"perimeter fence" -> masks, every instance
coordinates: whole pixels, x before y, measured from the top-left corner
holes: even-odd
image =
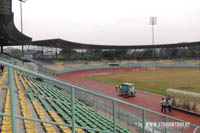
[[[87,130],[91,130],[99,132],[109,132],[101,129],[101,131],[95,128],[91,129],[84,127],[76,126],[75,121],[77,114],[75,110],[76,106],[73,101],[77,99],[82,102],[86,104],[88,108],[92,108],[93,109],[100,114],[103,115],[112,121],[113,125],[113,133],[116,133],[116,125],[120,125],[124,127],[133,132],[139,132],[137,133],[143,132],[143,133],[147,132],[158,133],[182,133],[186,132],[189,133],[194,131],[198,132],[198,126],[194,124],[185,122],[176,118],[144,108],[139,106],[122,101],[121,100],[106,96],[102,94],[94,92],[86,88],[79,87],[69,83],[37,73],[7,63],[0,60],[0,64],[8,68],[9,89],[10,91],[10,102],[11,114],[0,113],[1,116],[7,117],[11,117],[12,123],[12,129],[13,133],[17,132],[16,125],[16,119],[29,120],[33,121],[46,123],[66,126],[72,128],[73,133],[75,133],[75,128],[79,128]],[[71,102],[72,124],[70,125],[57,123],[57,122],[48,121],[44,121],[39,119],[33,119],[20,116],[15,114],[14,97],[15,93],[14,92],[14,79],[13,74],[14,70],[15,70],[37,77],[42,78],[45,82],[47,81],[54,85],[61,86],[61,88],[71,95],[71,99],[72,103]],[[170,126],[164,125],[168,122],[173,123],[181,123],[178,125]],[[165,123],[163,124],[159,123]]]

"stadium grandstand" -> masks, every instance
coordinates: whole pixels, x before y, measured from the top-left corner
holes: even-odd
[[[81,87],[65,81],[55,78],[54,74],[75,71],[94,69],[125,67],[150,67],[154,66],[165,67],[169,66],[192,67],[199,67],[199,62],[194,60],[199,57],[198,53],[193,60],[182,60],[178,63],[168,59],[163,61],[157,60],[153,63],[150,61],[143,61],[133,60],[137,57],[122,57],[118,60],[111,58],[114,56],[106,56],[99,61],[87,56],[83,59],[73,57],[69,59],[65,56],[59,57],[59,52],[67,50],[75,50],[82,55],[92,50],[110,51],[125,50],[156,50],[162,53],[160,49],[166,50],[172,48],[184,48],[188,49],[193,48],[198,49],[200,46],[200,42],[196,42],[175,44],[151,45],[137,46],[118,46],[96,45],[76,43],[59,39],[34,41],[29,37],[23,34],[16,29],[13,19],[12,6],[12,0],[0,0],[0,40],[1,50],[0,63],[2,70],[0,77],[0,133],[142,133],[194,133],[199,132],[197,124],[189,123],[187,128],[182,125],[180,127],[154,126],[148,126],[148,122],[177,122],[184,123],[184,121],[174,117],[147,109],[121,100],[92,91],[90,89]],[[13,56],[11,50],[9,54],[4,53],[4,47],[17,46],[29,46],[18,58]],[[54,51],[54,56],[43,57],[45,48]],[[22,57],[28,50],[34,52],[36,51],[35,58],[31,57],[29,52],[29,56]],[[161,56],[153,57],[150,55],[151,59],[156,59]],[[38,56],[39,52],[42,55]],[[46,60],[51,58],[51,61]],[[36,50],[33,50],[34,46]]]
[[[43,53],[45,52],[43,51],[45,47],[54,48],[55,54],[56,56],[54,57],[58,58],[57,53],[58,55],[58,48],[62,49],[63,50],[74,50],[87,51],[85,50],[91,51],[95,51],[93,52],[100,50],[101,52],[104,51],[112,51],[113,53],[118,50],[127,50],[131,52],[132,53],[136,52],[135,53],[139,50],[144,50],[142,51],[149,50],[156,50],[157,53],[156,56],[152,57],[152,53],[150,54],[148,59],[155,58],[159,59],[161,58],[166,59],[170,58],[170,54],[167,56],[163,54],[169,49],[175,50],[180,49],[199,50],[200,46],[200,42],[186,42],[173,44],[169,44],[151,45],[131,45],[133,46],[125,45],[121,45],[117,46],[113,45],[106,45],[88,44],[78,43],[64,40],[60,39],[52,39],[50,40],[45,40],[33,41],[31,45],[33,46],[31,47],[42,47],[41,50],[42,54]],[[134,56],[123,58],[124,59],[128,58],[129,59],[136,59],[140,57],[142,60],[142,57],[138,56],[135,54],[132,55]],[[186,57],[198,58],[199,56],[199,54],[195,54],[191,55],[186,55]],[[176,57],[182,57],[184,56],[173,55],[172,59]],[[105,56],[104,59],[106,58]]]

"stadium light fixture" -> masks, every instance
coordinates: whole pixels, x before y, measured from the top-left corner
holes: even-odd
[[[23,22],[22,9],[22,3],[24,3],[28,0],[19,0],[20,2],[20,11],[21,25],[21,33],[23,33]],[[22,44],[22,58],[24,55],[24,46]]]
[[[22,3],[24,3],[28,0],[19,0],[20,2],[20,12],[21,24],[21,31],[23,34],[23,22],[22,9]]]
[[[157,23],[157,17],[150,17],[150,25],[152,25],[152,45],[154,45],[154,25],[158,24]],[[154,53],[153,51],[153,55],[154,57]]]

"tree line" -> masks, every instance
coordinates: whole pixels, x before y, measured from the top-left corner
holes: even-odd
[[[56,55],[52,55],[48,57],[51,58],[56,58],[75,59],[139,59],[158,58],[171,58],[169,59],[178,58],[185,58],[189,57],[194,58],[200,58],[200,48],[190,48],[192,49],[186,48],[165,48],[163,49],[144,49],[140,50],[124,49],[114,49],[110,50],[92,49],[82,50],[67,49],[63,49]],[[46,56],[42,55],[42,52],[38,50],[28,50],[30,51],[25,50],[24,52],[26,56],[27,54],[32,55],[33,58],[37,58],[39,57],[41,58]],[[20,59],[22,55],[21,50],[17,49],[14,49],[9,53],[11,56],[16,57]]]
[[[58,57],[63,58],[80,58],[78,59],[85,58],[90,58],[109,59],[120,59],[139,58],[151,58],[155,57],[160,58],[164,57],[167,58],[182,58],[191,57],[193,58],[200,57],[200,49],[196,49],[180,48],[166,48],[164,49],[148,49],[138,50],[120,49],[105,50],[95,49],[87,49],[86,51],[82,52],[71,49],[63,49],[58,55]]]

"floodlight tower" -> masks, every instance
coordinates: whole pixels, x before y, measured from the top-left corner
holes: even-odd
[[[150,25],[152,25],[152,45],[154,45],[154,25],[158,24],[157,23],[157,17],[150,17]],[[154,56],[154,49],[153,51],[153,58]]]
[[[20,2],[20,11],[21,25],[21,33],[23,33],[23,21],[22,8],[22,3],[24,3],[28,0],[19,0]],[[24,55],[24,46],[22,44],[22,58]]]

